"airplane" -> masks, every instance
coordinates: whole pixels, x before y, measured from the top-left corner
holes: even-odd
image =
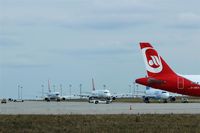
[[[170,102],[174,102],[176,99],[177,98],[173,95],[172,95],[167,91],[160,90],[158,89],[154,89],[147,86],[146,87],[145,94],[141,97],[143,97],[143,101],[146,103],[150,103],[150,99],[161,100],[163,100],[164,103],[167,103],[169,99]]]
[[[110,91],[108,89],[102,90],[96,90],[95,87],[94,80],[92,77],[92,92],[90,94],[84,95],[79,95],[83,97],[85,96],[88,97],[88,102],[90,103],[94,102],[96,104],[100,102],[98,101],[106,101],[106,104],[110,104],[109,103],[113,101],[111,100],[115,100],[115,97],[111,95]]]
[[[151,45],[150,43],[146,42],[141,42],[140,45],[142,53],[146,67],[147,73],[148,76],[146,77],[136,79],[135,82],[142,85],[150,87],[167,91],[180,94],[191,96],[200,96],[200,75],[181,75],[173,71],[164,60]]]
[[[53,101],[51,100],[56,101],[61,101],[61,97],[59,92],[51,92],[50,86],[50,82],[48,79],[48,91],[49,91],[45,97],[44,100],[50,102],[48,101]]]

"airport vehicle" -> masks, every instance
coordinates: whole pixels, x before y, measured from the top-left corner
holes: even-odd
[[[24,102],[24,100],[22,99],[15,99],[14,102]]]
[[[48,79],[48,91],[49,91],[45,97],[44,100],[50,102],[48,101],[53,101],[51,100],[56,101],[60,101],[61,99],[60,93],[58,92],[51,92],[50,86],[50,82]]]
[[[115,100],[115,97],[112,96],[109,90],[105,89],[106,90],[96,90],[95,87],[94,80],[92,77],[92,92],[88,94],[84,95],[83,94],[79,96],[85,97],[84,96],[88,97],[88,102],[91,103],[97,103],[95,104],[99,103],[98,100],[102,101],[106,101],[106,103],[109,103],[113,101],[111,100]],[[95,101],[97,102],[94,102]]]
[[[165,103],[169,102],[167,101],[174,102],[176,99],[176,97],[172,95],[167,91],[160,90],[158,89],[154,89],[147,86],[145,91],[145,95],[143,95],[143,101],[146,103],[150,103],[150,99],[161,100]]]
[[[96,101],[100,100],[102,101],[106,101],[106,103],[108,103],[112,102],[112,99],[111,94],[109,90],[96,90],[92,91],[91,95],[89,97],[89,103],[93,103],[94,99],[96,102],[94,103],[99,103]]]
[[[106,100],[102,99],[104,100],[98,99],[93,99],[95,100],[90,100],[90,103],[100,104],[98,103],[104,104],[108,104],[112,102],[112,100]]]
[[[192,96],[200,96],[200,75],[181,75],[174,72],[163,59],[151,45],[150,43],[146,42],[141,42],[140,45],[144,59],[147,71],[147,76],[145,77],[136,79],[135,82],[142,85],[150,87],[167,91],[180,94]]]
[[[6,104],[7,102],[7,101],[4,97],[1,101],[2,104]]]

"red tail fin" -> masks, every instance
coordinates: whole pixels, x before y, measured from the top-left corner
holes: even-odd
[[[149,77],[158,76],[165,74],[176,74],[168,65],[157,52],[151,45],[151,44],[145,42],[141,42],[140,45],[144,59],[145,65],[146,65],[147,73]]]

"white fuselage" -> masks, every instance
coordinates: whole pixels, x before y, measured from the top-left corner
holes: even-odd
[[[58,92],[50,92],[46,94],[48,95],[44,98],[53,99],[59,99],[60,97],[60,93]]]
[[[109,90],[93,90],[92,93],[91,97],[92,96],[93,97],[104,98],[111,97],[111,94]]]
[[[146,90],[145,92],[145,96],[143,97],[148,97],[154,99],[168,99],[170,96],[169,92],[156,89],[151,89],[153,88]]]

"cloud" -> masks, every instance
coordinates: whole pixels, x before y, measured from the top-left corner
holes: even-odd
[[[181,13],[177,15],[177,22],[176,20],[175,24],[172,25],[172,28],[185,29],[189,29],[196,30],[194,29],[198,30],[200,27],[200,15],[195,13],[187,12],[185,13]]]
[[[49,67],[49,65],[43,64],[19,64],[21,63],[17,64],[15,63],[12,63],[8,64],[1,64],[0,67],[3,68],[9,69],[7,68],[11,69],[9,68],[14,69],[18,69],[21,68],[19,69],[30,68],[45,68]]]
[[[5,48],[8,47],[6,48],[10,47],[14,47],[22,45],[22,44],[15,40],[8,37],[0,37],[0,47],[3,47]]]
[[[192,12],[188,13],[187,12],[185,13],[178,14],[180,15],[178,16],[181,21],[192,22],[199,22],[200,20],[200,15],[195,13],[190,13]]]
[[[16,52],[10,51],[8,52],[9,51],[5,50],[6,52],[2,52],[2,56],[0,58],[0,68],[17,68],[15,69],[22,68],[34,68],[47,67],[51,65],[51,64],[50,60],[45,57],[48,55],[45,55],[39,52],[39,53],[30,52],[14,51]]]
[[[190,30],[199,30],[200,26],[200,15],[196,13],[189,12],[185,12],[183,13],[179,13],[175,14],[174,18],[173,16],[173,21],[170,21],[168,25],[171,29],[175,29]]]
[[[96,0],[92,1],[87,0],[81,1],[66,1],[62,0],[54,1],[49,1],[43,0],[38,2],[32,1],[28,2],[24,0],[20,0],[21,2],[17,3],[9,1],[4,7],[4,14],[0,14],[0,16],[5,19],[0,19],[0,22],[5,24],[5,26],[10,26],[8,25],[23,27],[23,26],[32,27],[49,27],[47,26],[77,30],[115,30],[122,29],[150,27],[154,27],[154,29],[159,29],[159,25],[160,26],[175,28],[199,28],[198,22],[194,23],[198,15],[191,13],[181,13],[170,3],[174,3],[172,1],[160,3],[156,0],[147,1],[143,0],[126,0],[122,2],[120,0],[112,1],[101,0],[103,1]],[[161,7],[165,5],[164,9]],[[162,17],[163,14],[166,17]],[[180,16],[175,16],[178,14]],[[168,9],[171,8],[171,10]]]
[[[21,3],[14,6],[14,4],[5,4],[4,10],[4,14],[0,14],[0,16],[4,19],[0,19],[0,22],[6,25],[31,26],[59,26],[68,28],[81,29],[79,28],[88,29],[108,29],[108,30],[124,28],[128,28],[132,26],[136,27],[151,22],[151,16],[149,16],[147,11],[154,9],[148,4],[135,0],[134,1],[126,0],[122,3],[121,1],[111,1],[109,2],[105,1],[101,2],[97,0],[93,1],[75,2],[70,1],[66,2],[62,0],[55,2],[49,1],[47,7],[44,3],[48,1],[39,2],[37,6],[34,1],[27,2],[22,0]],[[71,8],[72,5],[75,8]],[[145,13],[140,13],[143,11]]]
[[[130,49],[71,49],[71,50],[55,51],[54,52],[58,54],[62,54],[70,56],[92,56],[90,57],[95,56],[105,56],[120,55],[131,54],[134,52]]]
[[[115,42],[113,41],[108,44],[100,43],[98,46],[96,45],[88,47],[76,48],[69,48],[67,47],[63,49],[52,49],[50,53],[63,56],[63,55],[73,57],[85,57],[108,56],[119,56],[133,54],[136,49],[133,49],[132,44],[133,46],[132,42]]]
[[[182,57],[180,51],[187,53],[187,59],[193,59],[193,56],[198,57],[199,42],[199,11],[199,2],[184,0],[180,1],[168,0],[110,0],[35,0],[0,0],[0,25],[3,27],[0,30],[0,67],[9,68],[4,74],[2,88],[8,88],[8,92],[14,92],[12,88],[15,88],[15,81],[18,82],[20,73],[28,74],[21,79],[22,82],[27,82],[30,87],[31,92],[35,92],[38,84],[45,79],[52,76],[59,82],[62,80],[69,81],[73,80],[74,84],[81,80],[83,84],[89,84],[85,79],[94,73],[102,82],[107,81],[113,84],[113,88],[126,88],[122,84],[128,85],[126,83],[144,73],[143,68],[144,66],[138,45],[138,41],[147,41],[152,43],[164,57],[170,58],[175,65],[178,59],[181,68],[184,62]],[[33,74],[34,82],[26,80],[29,74]],[[192,70],[194,72],[198,70],[200,64],[198,62]],[[109,79],[106,74],[111,74]],[[32,72],[33,68],[37,72]],[[114,73],[119,76],[113,76]],[[7,87],[6,84],[11,86]]]

